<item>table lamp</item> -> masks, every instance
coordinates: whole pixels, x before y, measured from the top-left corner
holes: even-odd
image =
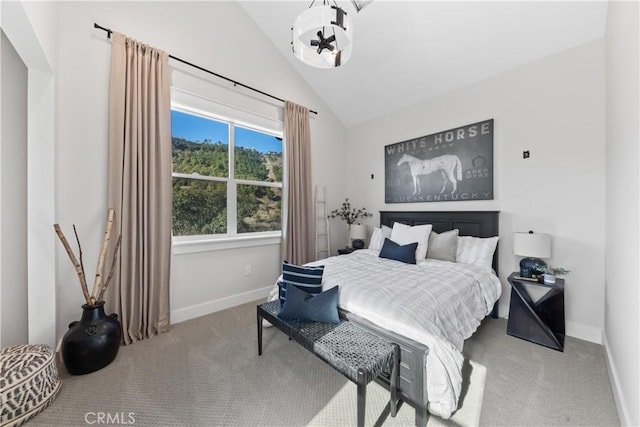
[[[520,277],[530,278],[544,273],[544,268],[547,264],[539,258],[550,258],[551,254],[551,235],[542,233],[536,233],[531,231],[527,232],[518,232],[514,233],[513,248],[513,254],[525,257],[520,262]]]
[[[364,224],[351,224],[349,231],[349,237],[351,242],[351,246],[355,249],[360,249],[364,248],[364,242],[367,237],[367,226]]]

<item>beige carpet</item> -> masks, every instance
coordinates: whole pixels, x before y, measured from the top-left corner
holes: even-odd
[[[481,409],[486,373],[486,368],[476,363],[465,361],[463,391],[458,410],[450,419],[444,420],[435,416],[430,416],[426,426],[430,427],[459,426],[464,427],[478,426],[480,422]],[[356,386],[350,382],[343,387],[311,421],[308,425],[315,427],[356,425],[356,415],[357,403],[355,398],[357,391]],[[389,392],[378,384],[372,383],[367,387],[367,398],[366,425],[379,425],[378,421],[382,421],[384,426],[410,426],[414,425],[415,410],[409,406],[403,404],[395,418],[388,416],[388,410]]]
[[[256,356],[255,304],[246,304],[176,325],[170,333],[122,348],[116,360],[102,371],[79,377],[63,376],[62,389],[52,405],[29,422],[27,426],[78,426],[97,425],[97,415],[127,416],[133,412],[134,426],[304,426],[312,422],[349,382],[300,346],[290,342],[278,331],[265,330],[263,357]],[[506,320],[487,318],[471,339],[465,341],[463,355],[486,369],[480,421],[481,426],[529,427],[552,426],[620,426],[609,380],[602,346],[567,337],[563,353],[506,335]],[[462,409],[450,421],[473,423],[474,416],[459,420],[469,408],[473,391],[463,391]],[[403,405],[398,420],[413,420],[413,409]],[[473,390],[475,374],[469,375],[462,376],[470,379],[469,390]],[[398,421],[390,418],[385,426]],[[431,425],[440,420],[432,416]]]
[[[29,422],[28,426],[85,426],[89,424],[129,424],[137,426],[341,426],[356,425],[356,393],[355,386],[323,362],[273,328],[264,330],[264,356],[257,357],[255,314],[255,304],[247,304],[176,325],[170,333],[121,348],[115,361],[101,371],[81,376],[70,376],[62,369],[62,390],[50,407]],[[429,426],[448,425],[470,426],[479,424],[486,370],[482,365],[472,363],[465,366],[462,407],[446,425],[438,417],[430,417]],[[367,425],[374,425],[387,402],[388,393],[374,383],[368,387]],[[412,407],[403,404],[397,417],[384,420],[384,426],[412,425],[415,413]]]

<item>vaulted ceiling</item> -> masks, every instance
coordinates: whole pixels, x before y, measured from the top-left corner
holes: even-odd
[[[603,37],[605,30],[607,3],[598,1],[543,1],[539,2],[519,1],[505,2],[403,1],[375,0],[357,13],[350,1],[336,2],[351,16],[354,31],[353,54],[347,63],[337,68],[319,69],[303,64],[291,52],[291,28],[296,17],[310,6],[311,1],[239,1],[241,6],[303,78],[318,94],[346,127],[354,126],[527,63]]]

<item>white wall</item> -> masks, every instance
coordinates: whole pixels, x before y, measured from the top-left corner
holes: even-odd
[[[640,335],[640,227],[640,176],[638,169],[640,163],[639,86],[639,33],[639,6],[637,2],[609,2],[606,31],[606,130],[606,193],[606,282],[604,306],[605,310],[605,328],[603,336],[614,394],[622,425],[640,426],[640,353],[639,349]]]
[[[27,69],[3,31],[0,31],[1,39],[1,106],[0,167],[0,237],[1,246],[0,259],[0,326],[0,347],[28,343],[27,246]]]
[[[105,33],[92,27],[94,22],[125,34],[221,74],[318,111],[311,119],[313,178],[316,184],[327,187],[331,207],[346,197],[344,182],[346,164],[342,155],[347,131],[250,20],[242,8],[233,2],[71,2],[60,4],[59,100],[58,105],[60,140],[58,146],[58,222],[68,231],[74,222],[81,234],[87,267],[95,265],[106,214],[107,138],[107,111],[110,45]],[[173,256],[171,288],[173,320],[182,320],[249,299],[265,296],[279,273],[279,245]],[[66,324],[78,316],[82,298],[74,271],[63,251],[58,249],[58,277],[60,312],[59,319],[60,333],[64,333]],[[228,101],[240,109],[251,110],[263,102],[268,115],[281,105],[267,99],[256,101],[256,95],[243,89],[227,89],[230,85],[214,78],[203,76],[219,92],[227,91]],[[183,81],[184,71],[173,71],[174,82]],[[252,275],[245,276],[245,265],[252,265]],[[175,69],[184,70],[183,66],[176,65]]]
[[[24,9],[24,13],[28,20],[33,37],[37,40],[40,52],[21,52],[22,55],[26,56],[25,62],[31,62],[34,68],[55,71],[57,67],[58,49],[58,23],[57,19],[58,11],[58,6],[55,1],[20,1],[16,2]]]
[[[27,228],[28,336],[29,343],[55,345],[56,337],[56,312],[57,304],[55,278],[55,235],[51,232],[55,208],[54,146],[56,139],[55,116],[55,70],[57,62],[57,4],[53,2],[29,2],[13,1],[0,3],[2,29],[28,69],[27,76]]]
[[[350,163],[347,173],[348,192],[356,203],[373,210],[500,210],[500,275],[503,285],[500,314],[507,316],[510,290],[505,278],[518,268],[518,258],[512,254],[512,232],[532,230],[551,234],[553,238],[551,265],[567,268],[572,272],[566,279],[565,302],[567,334],[599,343],[603,326],[604,270],[604,181],[605,175],[604,148],[604,41],[595,41],[515,69],[349,130],[347,152]],[[384,164],[383,149],[385,145],[492,118],[494,119],[494,201],[384,204]],[[522,150],[530,150],[531,158],[523,160]]]

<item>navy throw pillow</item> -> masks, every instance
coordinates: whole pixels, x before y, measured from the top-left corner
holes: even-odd
[[[418,242],[411,243],[406,245],[401,245],[387,238],[386,237],[383,246],[380,252],[379,257],[398,261],[410,264],[416,264],[415,252],[418,246]]]
[[[337,307],[338,299],[338,286],[317,294],[311,294],[301,289],[295,286],[288,286],[287,297],[284,305],[278,315],[279,318],[286,319],[293,319],[305,321],[313,321],[329,323],[340,323]]]
[[[284,260],[282,267],[282,281],[278,282],[279,290],[279,296],[281,307],[285,304],[287,288],[289,284],[297,286],[308,293],[315,294],[322,292],[322,279],[324,268],[324,266],[302,266],[291,264]]]

